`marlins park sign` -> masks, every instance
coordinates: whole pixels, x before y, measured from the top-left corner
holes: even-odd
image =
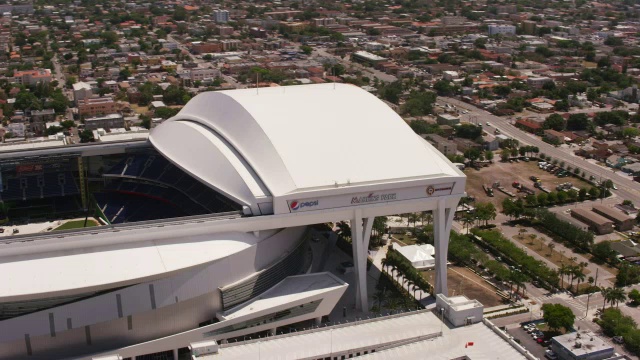
[[[448,183],[400,189],[392,190],[388,190],[348,195],[339,195],[323,197],[288,200],[287,202],[290,212],[301,212],[328,209],[354,206],[379,203],[391,202],[448,195],[452,193],[455,183]]]

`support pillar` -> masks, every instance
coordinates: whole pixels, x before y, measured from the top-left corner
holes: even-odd
[[[269,330],[269,335],[271,336],[275,336],[277,333],[277,328],[273,328]]]
[[[448,297],[447,274],[447,257],[450,234],[453,219],[455,212],[455,208],[447,208],[446,203],[444,199],[440,199],[436,208],[433,213],[434,217],[434,231],[435,239],[434,243],[435,251],[435,294],[443,294]]]
[[[353,257],[354,263],[356,282],[356,309],[360,311],[368,311],[367,273],[367,263],[368,247],[374,218],[363,218],[361,209],[356,209],[354,218],[351,222],[352,242]]]
[[[173,356],[174,360],[178,360],[179,358],[178,349],[173,349]]]

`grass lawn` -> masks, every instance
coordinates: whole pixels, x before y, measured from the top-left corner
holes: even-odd
[[[73,220],[75,221],[71,221],[67,222],[60,226],[54,229],[55,230],[67,230],[81,228],[85,227],[84,224],[85,220]],[[87,222],[86,227],[94,227],[98,225],[95,220],[91,219],[88,219]]]
[[[540,255],[545,257],[557,266],[560,267],[562,264],[575,266],[579,264],[573,261],[567,254],[564,255],[560,252],[549,248],[548,243],[543,240],[539,238],[533,238],[528,234],[526,234],[521,237],[520,235],[516,235],[511,238],[526,246]],[[590,270],[584,267],[583,272],[586,275],[590,273]]]
[[[392,237],[398,240],[407,245],[411,245],[416,244],[416,238],[407,235],[401,234],[393,234]]]

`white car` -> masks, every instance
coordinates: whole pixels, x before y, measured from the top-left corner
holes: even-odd
[[[557,356],[553,350],[546,350],[545,353],[545,358],[552,360],[553,360],[557,359]]]
[[[491,126],[491,123],[490,122],[486,122],[486,124],[487,126]]]

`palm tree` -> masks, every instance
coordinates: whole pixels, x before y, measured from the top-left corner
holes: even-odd
[[[627,298],[623,288],[621,288],[617,287],[610,290],[609,295],[609,302],[616,305],[616,308],[618,308],[618,304],[625,301],[626,299]]]
[[[389,262],[387,258],[386,257],[382,259],[381,262],[382,269],[384,273],[387,273],[387,267],[389,264]]]
[[[580,270],[579,267],[569,265],[569,274],[571,279],[570,284],[570,289],[572,289],[573,283],[578,272],[579,274]]]
[[[407,292],[411,293],[410,292],[412,291],[410,290],[413,285],[414,287],[414,282],[410,280],[407,283],[407,288],[406,286]]]
[[[424,215],[424,220],[426,220],[428,226],[429,225],[430,225],[433,220],[433,217],[432,212],[425,212]]]
[[[586,276],[582,271],[582,269],[578,269],[580,270],[575,274],[575,276],[578,281],[577,280],[576,291],[575,289],[576,295],[579,291],[579,286],[581,282],[585,280]]]
[[[550,242],[548,245],[549,249],[549,255],[547,256],[551,256],[554,248],[555,248],[555,244]]]
[[[535,234],[531,234],[529,235],[530,239],[530,243],[528,244],[532,245],[534,244],[537,237],[537,235]]]
[[[469,213],[465,213],[462,218],[461,221],[466,228],[467,228],[467,232],[469,232],[469,226],[475,222],[475,221],[474,217],[470,214]]]
[[[568,270],[569,270],[568,266],[562,264],[559,269],[558,272],[561,278],[561,287],[564,288],[564,276],[568,274]]]
[[[606,302],[608,301],[609,297],[609,293],[610,293],[612,289],[610,288],[602,288],[600,291],[603,297],[603,313],[606,307]]]

